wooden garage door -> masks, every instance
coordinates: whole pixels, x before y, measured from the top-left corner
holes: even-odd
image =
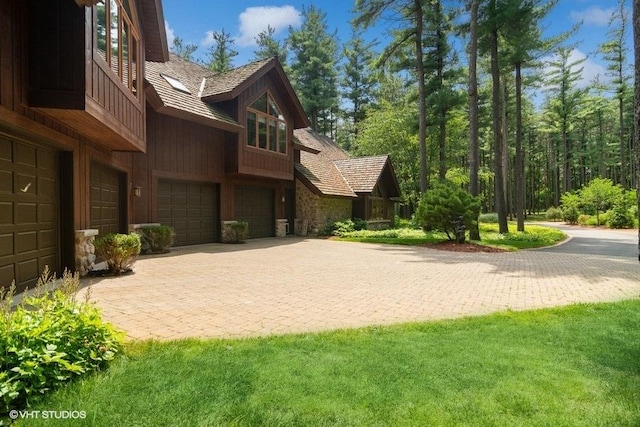
[[[159,184],[158,197],[158,222],[172,226],[176,234],[175,246],[217,242],[219,217],[217,189],[216,184],[161,180]]]
[[[275,223],[274,192],[272,189],[257,187],[248,187],[238,186],[236,189],[236,202],[235,219],[249,222],[249,238],[271,237],[275,235]]]
[[[15,280],[17,291],[22,291],[26,287],[33,288],[46,265],[53,272],[59,273],[60,259],[59,252],[59,182],[58,153],[38,146],[11,140],[0,136],[0,287],[10,285]]]
[[[118,233],[125,232],[125,225],[124,214],[122,210],[124,206],[121,195],[121,172],[95,162],[91,164],[90,173],[90,228],[99,230],[99,235],[103,236],[110,233]]]

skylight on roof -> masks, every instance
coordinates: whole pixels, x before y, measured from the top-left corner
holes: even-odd
[[[160,75],[175,89],[182,92],[189,94],[191,94],[191,92],[182,82],[177,79],[161,73]]]

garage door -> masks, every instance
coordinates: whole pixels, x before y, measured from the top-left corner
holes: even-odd
[[[125,204],[122,200],[121,193],[121,172],[100,164],[92,163],[90,171],[90,228],[99,230],[99,235],[103,236],[110,233],[116,233],[125,232],[125,216],[122,210]]]
[[[59,182],[58,153],[45,148],[0,137],[0,286],[9,286],[15,280],[18,293],[26,287],[33,288],[46,264],[51,271],[59,273],[59,201],[58,190]]]
[[[175,246],[217,242],[219,217],[218,212],[218,193],[216,184],[175,181],[169,181],[161,180],[159,184],[158,197],[158,222],[172,226],[176,234]]]
[[[271,237],[275,235],[275,220],[274,197],[274,191],[271,189],[256,187],[239,187],[236,187],[236,202],[235,219],[249,222],[249,238]]]

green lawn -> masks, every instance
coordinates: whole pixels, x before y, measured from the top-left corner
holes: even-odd
[[[258,339],[129,343],[125,356],[118,359],[109,371],[72,384],[31,409],[55,411],[86,411],[87,419],[63,425],[115,426],[211,426],[222,425],[253,426],[447,426],[454,425],[493,426],[640,426],[640,299],[618,303],[576,306],[529,312],[511,312],[481,317],[388,327],[377,327],[317,334],[283,336]],[[48,420],[24,420],[16,425],[61,425]]]
[[[515,222],[509,222],[509,234],[498,234],[498,224],[480,223],[481,242],[470,242],[472,243],[502,248],[508,250],[514,250],[549,246],[565,239],[566,235],[561,231],[553,228],[530,224],[526,224],[524,232],[517,232]],[[365,230],[348,233],[341,237],[335,237],[335,239],[348,241],[408,245],[422,245],[435,243],[447,240],[446,234],[441,232],[424,232],[420,230],[404,228],[376,231]]]

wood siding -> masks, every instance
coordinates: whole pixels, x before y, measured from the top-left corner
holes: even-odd
[[[294,177],[293,148],[292,142],[293,134],[293,121],[291,113],[285,109],[286,104],[280,96],[278,89],[268,74],[252,85],[238,97],[238,112],[237,116],[240,124],[245,125],[246,121],[246,108],[260,96],[268,90],[271,94],[281,110],[287,123],[288,143],[286,155],[272,152],[247,145],[245,129],[238,134],[238,173],[255,176],[260,176],[293,181]]]

